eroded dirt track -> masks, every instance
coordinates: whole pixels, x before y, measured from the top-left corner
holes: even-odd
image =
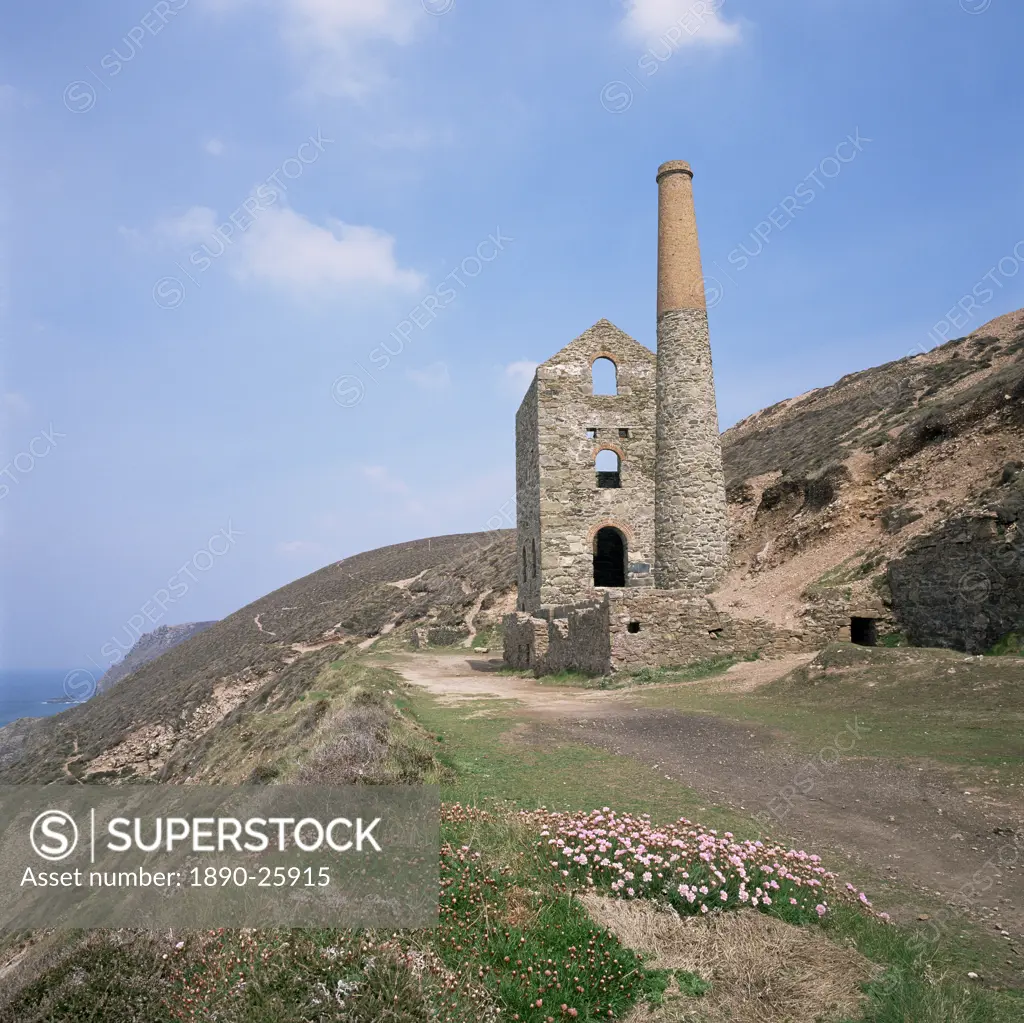
[[[822,735],[821,751],[809,752],[769,729],[706,714],[651,707],[643,699],[651,688],[604,691],[540,685],[528,678],[496,673],[497,661],[461,656],[422,654],[401,657],[395,665],[405,678],[453,706],[487,697],[515,701],[519,706],[509,714],[509,739],[526,744],[585,743],[632,759],[693,789],[708,800],[758,818],[768,835],[860,865],[871,873],[943,898],[965,892],[956,903],[997,933],[1008,931],[1007,954],[1024,966],[1024,801],[1001,790],[965,790],[949,768],[931,761],[857,756],[856,723],[838,735]],[[740,663],[713,681],[718,687],[745,692],[781,676],[808,659],[803,655],[775,661]]]

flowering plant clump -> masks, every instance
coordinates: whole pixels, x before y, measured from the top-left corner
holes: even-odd
[[[468,977],[496,993],[504,1018],[523,1023],[546,1023],[553,1020],[587,1020],[621,1018],[636,1000],[664,991],[665,977],[645,969],[638,954],[623,946],[613,934],[593,923],[581,905],[559,888],[544,894],[520,888],[510,867],[490,867],[480,851],[447,843],[442,845],[440,914],[435,939],[439,955],[452,970],[466,970]]]
[[[647,815],[618,815],[607,807],[589,814],[544,812],[529,815],[542,827],[538,846],[548,865],[569,882],[627,899],[642,898],[669,904],[681,914],[695,914],[747,906],[772,912],[795,922],[822,918],[829,910],[829,899],[842,896],[834,874],[824,869],[819,856],[758,841],[737,841],[731,832],[704,830],[683,817],[667,827],[655,827]],[[862,892],[859,901],[871,906]]]
[[[450,971],[433,950],[411,947],[396,936],[380,939],[370,934],[351,931],[261,930],[219,930],[194,934],[176,943],[170,952],[164,977],[173,994],[162,1003],[169,1018],[184,1021],[209,1020],[231,1023],[269,1018],[263,1012],[269,1003],[279,1006],[273,1018],[280,1023],[322,1023],[342,1019],[357,1023],[372,1023],[385,1018],[428,1018],[443,1023],[492,1023],[498,1017],[492,998],[467,971]]]

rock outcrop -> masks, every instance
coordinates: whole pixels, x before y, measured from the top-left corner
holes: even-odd
[[[151,632],[142,634],[122,660],[111,666],[97,682],[97,692],[106,690],[139,668],[155,659],[174,647],[216,624],[215,620],[160,626]]]

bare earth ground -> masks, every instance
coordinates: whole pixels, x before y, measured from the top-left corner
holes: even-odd
[[[711,801],[757,817],[768,835],[828,856],[835,865],[839,856],[870,874],[947,899],[974,881],[979,891],[966,910],[996,936],[1006,931],[1007,954],[1024,963],[1024,860],[1020,838],[1024,833],[1024,799],[1004,789],[979,792],[966,789],[949,767],[921,758],[886,759],[844,755],[832,768],[819,766],[809,791],[779,798],[811,757],[782,734],[761,726],[741,724],[706,713],[688,713],[645,705],[645,696],[661,686],[608,691],[540,685],[528,678],[495,673],[499,662],[447,654],[415,654],[396,658],[395,666],[409,683],[421,686],[448,705],[495,697],[519,702],[523,709],[510,718],[510,739],[529,745],[580,742],[628,757],[687,786]],[[807,654],[774,661],[739,663],[713,681],[732,692],[749,690],[772,681],[809,659]],[[822,736],[822,747],[851,748],[852,736]],[[895,918],[917,919],[918,910],[896,907]]]

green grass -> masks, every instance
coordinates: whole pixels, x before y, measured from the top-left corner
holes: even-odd
[[[744,655],[723,655],[699,660],[683,666],[671,667],[645,667],[637,670],[620,673],[613,677],[614,684],[611,688],[621,688],[638,685],[652,685],[691,682],[719,675],[741,661],[753,661],[759,659],[759,652],[755,651]]]
[[[997,643],[986,653],[991,656],[1024,655],[1024,636],[1019,635],[1011,632]]]
[[[468,960],[481,975],[507,1017],[543,1023],[553,1015],[575,1008],[577,1020],[594,1020],[621,1017],[636,1000],[659,1000],[667,985],[666,972],[645,969],[638,954],[622,946],[613,935],[593,923],[579,903],[554,882],[555,872],[541,868],[536,858],[520,847],[520,855],[511,857],[518,866],[510,868],[492,858],[452,855],[442,861],[442,886],[446,884],[440,925],[434,939],[436,949],[452,970],[463,968]]]
[[[901,648],[909,646],[909,641],[904,633],[894,632],[881,637],[879,640],[879,646],[886,648]]]
[[[1024,688],[1019,684],[1020,670],[1013,658],[984,660],[945,650],[866,648],[837,643],[820,654],[812,664],[751,692],[732,693],[700,686],[653,689],[640,697],[646,705],[699,713],[710,713],[738,723],[760,725],[782,733],[789,744],[809,751],[820,749],[823,736],[848,734],[851,723],[856,722],[857,742],[849,755],[894,758],[927,757],[958,767],[982,770],[990,783],[1024,781]]]
[[[885,925],[853,908],[838,907],[824,919],[823,928],[833,940],[851,945],[868,959],[885,969],[880,978],[864,986],[869,1000],[856,1023],[1013,1023],[1024,1017],[1024,995],[1019,991],[992,991],[967,977],[971,961],[952,952],[946,943],[935,944],[919,933],[906,928]]]
[[[712,985],[693,972],[680,969],[673,971],[681,993],[689,997],[701,997],[710,990]]]
[[[444,759],[453,768],[454,780],[442,788],[444,798],[475,806],[504,799],[518,806],[584,810],[608,804],[620,811],[649,812],[654,820],[669,821],[682,815],[741,837],[756,837],[757,825],[739,813],[708,805],[697,793],[624,757],[579,744],[548,744],[510,739],[522,707],[513,701],[474,700],[474,716],[455,714],[419,689],[410,693],[408,708],[424,726],[445,736]],[[869,986],[866,1008],[856,1023],[988,1023],[1015,1023],[1024,1017],[1024,997],[1020,992],[991,990],[966,976],[982,962],[1002,962],[1006,949],[959,918],[951,922],[939,941],[931,942],[912,929],[886,925],[853,909],[829,914],[824,924],[831,939],[855,945],[864,955],[884,968],[883,978]],[[856,696],[858,720],[874,720],[857,754],[893,755],[918,746],[920,737],[905,734],[926,704],[938,715],[926,672],[910,674],[925,679],[922,692],[907,692],[907,667],[896,651],[868,651],[868,669],[890,656],[892,693],[872,695],[879,683],[864,698],[860,688],[823,692],[802,677],[783,681],[771,697],[760,698],[758,693],[723,698],[698,686],[646,690],[645,701],[719,713],[746,721],[769,723],[812,748],[826,728],[844,729],[850,713],[850,699]],[[860,665],[860,652],[843,646],[825,655],[826,672]],[[1018,741],[1018,730],[1011,724],[992,728],[990,738],[1005,754],[1007,741]],[[922,893],[905,893],[887,883],[887,898],[933,909]],[[882,880],[862,870],[847,869],[847,874],[870,890],[880,890]],[[979,759],[966,742],[957,755]],[[936,660],[944,670],[951,661],[940,652]],[[986,699],[998,704],[1006,696],[990,693]],[[937,746],[925,735],[925,747]],[[657,677],[672,682],[670,672]],[[945,725],[936,718],[936,731]],[[974,685],[969,674],[964,685]]]
[[[180,950],[174,936],[100,932],[54,936],[34,978],[5,978],[6,993],[0,994],[0,1023],[81,1023],[100,1019],[152,1023],[215,1018],[223,1023],[302,1023],[449,1020],[453,1023],[484,1023],[499,1018],[536,1022],[563,1018],[561,1004],[577,1009],[578,1020],[621,1018],[637,1000],[659,1002],[670,979],[589,919],[558,878],[539,864],[532,836],[511,813],[497,813],[485,821],[470,817],[443,825],[453,849],[445,856],[441,923],[437,930],[379,934],[332,930],[230,932],[187,935]],[[756,837],[756,824],[741,814],[709,805],[687,787],[621,756],[580,744],[559,744],[533,732],[517,701],[475,699],[471,714],[444,705],[420,688],[401,686],[394,672],[361,658],[341,659],[322,672],[311,695],[331,709],[316,727],[324,730],[347,706],[393,708],[390,730],[398,742],[429,752],[446,800],[469,806],[587,810],[604,804],[666,822],[685,816],[741,837]],[[635,679],[645,701],[773,724],[798,741],[819,741],[823,727],[843,728],[851,709],[888,735],[867,732],[857,755],[916,748],[922,737],[901,733],[927,712],[940,730],[957,714],[982,716],[989,742],[1006,741],[1020,726],[993,717],[1017,714],[1023,698],[1003,660],[970,661],[946,653],[909,662],[896,649],[864,652],[839,646],[824,653],[821,672],[795,673],[757,692],[730,696],[699,685],[653,688],[651,683],[715,677],[726,658]],[[836,942],[851,944],[885,971],[866,987],[867,1001],[857,1023],[1015,1023],[1024,1017],[1021,993],[992,990],[966,976],[979,960],[975,937],[956,920],[937,943],[908,928],[889,927],[853,908],[836,907],[819,926]],[[284,706],[245,726],[270,729],[278,739],[299,734],[311,706],[296,698],[293,709]],[[702,977],[677,971],[674,978],[684,996],[698,998],[710,989]]]
[[[503,1018],[542,1023],[553,1015],[588,1022],[622,1017],[637,1000],[659,1001],[669,981],[665,971],[646,969],[641,957],[592,920],[536,852],[536,836],[506,814],[486,823],[470,820],[445,824],[446,845],[441,854],[442,901],[436,930],[385,932],[320,929],[197,932],[179,936],[118,932],[68,933],[37,977],[0,996],[0,1019],[5,1023],[78,1023],[100,1019],[114,1023],[162,1023],[214,1019],[224,1023],[424,1023],[429,1020],[472,1023]]]
[[[509,734],[517,722],[519,703],[494,699],[474,700],[474,716],[456,713],[420,689],[407,690],[402,703],[428,732],[445,736],[437,755],[452,771],[452,781],[441,785],[442,799],[480,807],[492,801],[505,801],[527,809],[546,807],[564,810],[590,810],[599,805],[614,805],[618,811],[648,812],[657,818],[670,820],[697,814],[711,826],[736,825],[736,832],[753,837],[758,829],[752,820],[743,827],[685,786],[639,765],[635,760],[581,744],[552,744],[511,742]]]

